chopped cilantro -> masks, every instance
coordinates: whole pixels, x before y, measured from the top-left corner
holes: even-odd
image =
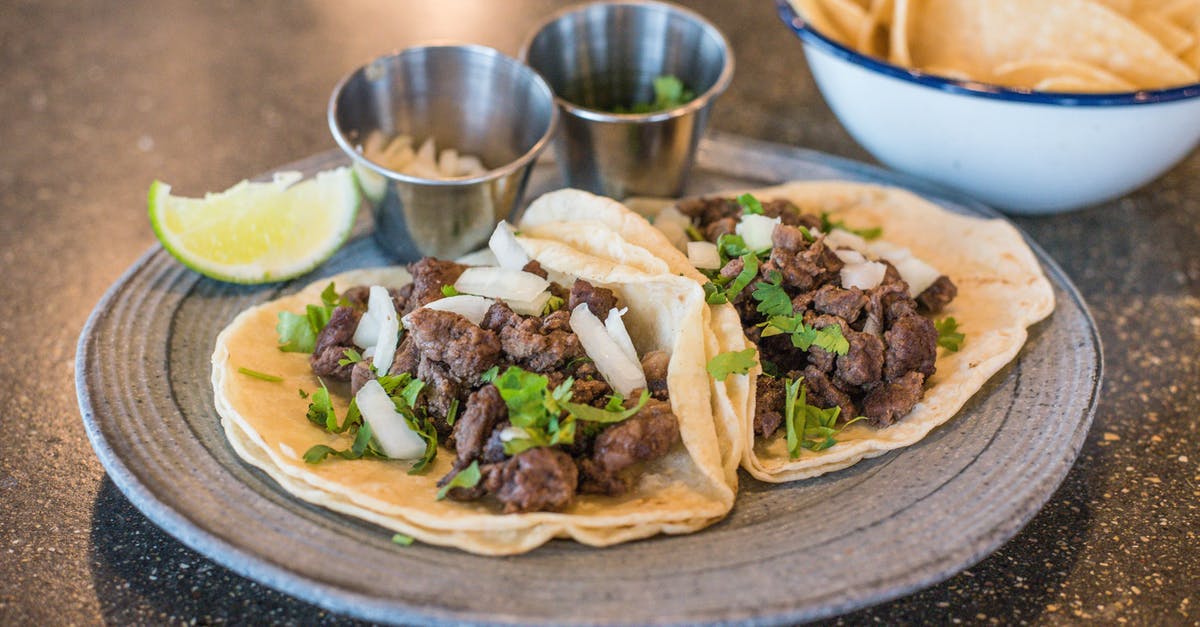
[[[841,355],[847,354],[849,350],[849,343],[844,336],[839,325],[834,324],[818,329],[804,323],[800,314],[789,316],[772,316],[764,323],[759,325],[764,327],[760,337],[769,337],[782,334],[790,334],[792,345],[806,352],[814,345],[834,354]]]
[[[878,227],[858,229],[850,228],[841,220],[831,220],[829,212],[823,212],[820,217],[821,223],[821,230],[827,233],[834,229],[843,230],[854,234],[867,240],[879,238],[883,233],[882,227]]]
[[[499,373],[499,366],[493,366],[480,375],[480,380],[484,382],[491,382],[495,380]]]
[[[411,546],[414,542],[414,537],[405,534],[397,533],[392,536],[391,541],[395,544],[406,546]]]
[[[718,237],[717,245],[719,253],[722,255],[722,263],[726,262],[730,259],[742,256],[751,252],[743,238],[735,233],[727,233]]]
[[[303,456],[306,463],[313,464],[319,463],[329,456],[335,456],[348,460],[360,459],[364,457],[387,458],[370,444],[373,434],[369,424],[363,423],[358,429],[350,449],[340,450],[324,445],[316,445],[307,450]]]
[[[344,357],[338,361],[339,366],[349,365],[363,361],[363,357],[358,351],[353,348],[348,348],[343,351]]]
[[[715,283],[711,281],[704,283],[703,287],[705,294],[705,299],[708,304],[723,304],[728,302],[728,298],[724,291]]]
[[[847,426],[865,418],[861,416],[854,418],[840,427],[836,426],[841,410],[839,406],[823,409],[806,403],[806,387],[803,383],[803,376],[797,379],[785,381],[785,394],[784,417],[789,456],[794,459],[798,457],[802,448],[814,451],[820,451],[831,447],[837,443],[836,436]]]
[[[452,427],[456,423],[459,406],[459,400],[455,397],[451,402],[450,406],[447,412],[446,419],[448,425]]]
[[[623,400],[620,394],[614,394],[604,408],[598,408],[587,405],[563,401],[561,404],[574,416],[579,420],[594,423],[609,424],[621,422],[633,416],[643,408],[649,398],[649,392],[643,389],[639,402],[634,406],[628,409],[623,409]]]
[[[695,241],[706,241],[705,237],[695,225],[689,223],[685,230],[690,240]]]
[[[744,214],[751,215],[764,215],[764,210],[760,201],[751,194],[746,193],[737,197],[737,202],[743,210]]]
[[[243,367],[238,367],[236,372],[258,379],[269,382],[279,382],[283,381],[283,378],[275,375],[264,373]]]
[[[763,359],[760,362],[764,375],[775,378],[779,378],[781,375],[779,368],[774,362]]]
[[[306,399],[309,397],[309,394],[302,389],[298,389],[299,398]]]
[[[541,315],[545,316],[561,309],[564,304],[564,299],[557,296],[551,295],[542,309]]]
[[[756,349],[750,348],[740,351],[731,351],[718,354],[708,361],[706,368],[710,375],[719,381],[723,381],[729,374],[746,374],[756,365]]]
[[[965,334],[957,331],[958,327],[954,317],[949,317],[933,322],[938,333],[937,345],[952,352],[957,352],[965,339]]]
[[[768,316],[788,316],[794,313],[791,299],[781,286],[781,276],[779,272],[773,270],[768,273],[768,282],[759,282],[755,284],[755,289],[752,293],[752,297],[759,302],[755,310]]]
[[[569,378],[552,391],[548,390],[548,377],[529,372],[515,366],[511,366],[492,381],[504,400],[508,409],[510,423],[524,431],[528,437],[512,439],[504,443],[505,452],[511,456],[532,447],[574,443],[575,419],[570,415],[560,420],[564,409],[560,404],[570,397],[573,378]]]
[[[449,297],[456,296],[461,294],[452,284],[441,285],[441,292],[444,297]]]
[[[451,489],[458,488],[471,488],[476,486],[480,481],[482,476],[479,467],[478,461],[473,461],[469,466],[455,474],[453,478],[437,492],[436,499],[443,500],[448,494]]]
[[[757,255],[752,252],[748,252],[741,257],[744,265],[743,269],[732,282],[726,290],[727,297],[731,299],[741,293],[750,283],[758,273],[759,267],[759,261]]]
[[[317,336],[328,323],[334,309],[340,305],[349,305],[348,301],[337,295],[334,283],[330,282],[321,293],[322,305],[307,305],[305,314],[301,315],[290,312],[279,312],[276,329],[279,350],[286,352],[298,352],[311,353],[315,348]]]

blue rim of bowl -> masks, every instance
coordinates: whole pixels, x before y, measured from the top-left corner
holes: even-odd
[[[946,92],[988,99],[1039,104],[1086,107],[1146,105],[1191,99],[1200,96],[1200,82],[1164,89],[1127,92],[1089,94],[1019,90],[983,83],[957,80],[914,71],[884,62],[851,49],[818,32],[791,6],[788,0],[775,0],[779,17],[804,43],[813,45],[832,55],[880,74]]]
[[[438,41],[409,47],[379,56],[348,73],[335,85],[328,102],[326,115],[327,123],[335,142],[352,161],[386,178],[407,183],[437,187],[461,186],[490,181],[506,176],[532,162],[547,146],[556,132],[559,121],[558,107],[553,105],[556,95],[540,74],[521,61],[488,46],[448,41]],[[388,168],[366,157],[343,133],[337,121],[338,99],[348,82],[372,64],[419,50],[438,49],[440,48],[456,48],[491,57],[498,58],[524,72],[528,72],[535,83],[551,102],[550,119],[546,130],[534,145],[514,160],[477,175],[433,179],[404,174]]]
[[[597,5],[627,6],[678,13],[699,23],[705,31],[716,39],[723,48],[725,62],[721,72],[714,84],[705,91],[687,102],[664,110],[645,113],[615,113],[579,105],[559,96],[552,88],[554,99],[562,109],[580,118],[596,122],[634,122],[651,123],[664,121],[701,110],[726,91],[732,80],[735,67],[735,58],[729,41],[717,27],[702,15],[685,7],[655,0],[617,0],[586,2],[569,6],[554,13],[537,25],[521,46],[518,56],[519,60],[537,73],[528,60],[529,51],[538,35],[551,25],[568,16],[588,10]]]

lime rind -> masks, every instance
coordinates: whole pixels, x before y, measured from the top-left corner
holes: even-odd
[[[348,238],[353,227],[360,201],[358,186],[351,171],[345,167],[322,172],[304,181],[299,173],[290,172],[278,173],[271,182],[242,182],[223,192],[207,194],[199,199],[172,196],[170,186],[160,181],[153,181],[148,194],[149,214],[153,230],[166,250],[187,267],[210,278],[233,283],[254,284],[281,281],[307,273],[328,259]]]

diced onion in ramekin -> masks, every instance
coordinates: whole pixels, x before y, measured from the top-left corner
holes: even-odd
[[[654,220],[653,225],[666,235],[673,245],[682,251],[686,251],[686,247],[690,239],[687,233],[687,228],[691,223],[690,219],[679,211],[673,206],[668,206],[659,211]]]
[[[605,326],[588,308],[587,303],[581,303],[571,312],[570,325],[587,354],[593,361],[598,371],[617,392],[628,396],[633,390],[646,387],[646,379],[639,363],[629,358],[608,332]]]
[[[699,269],[721,269],[721,264],[720,257],[717,246],[710,242],[693,242],[687,242],[687,251],[689,260],[693,266]]]
[[[772,235],[774,230],[780,223],[780,218],[768,218],[762,215],[754,214],[742,215],[735,229],[736,233],[742,237],[748,248],[755,251],[770,248],[772,244]]]
[[[531,260],[516,239],[512,226],[505,221],[500,221],[489,240],[489,247],[495,256],[500,267],[515,270],[520,270]]]
[[[492,267],[471,267],[466,269],[454,284],[454,288],[460,293],[503,299],[507,301],[531,301],[550,286],[548,281],[534,274],[518,270]]]
[[[455,313],[460,315],[477,325],[481,323],[489,309],[495,301],[488,298],[472,295],[461,294],[435,300],[423,306],[425,308]],[[407,325],[407,315],[404,321]]]
[[[417,459],[424,455],[426,448],[424,440],[411,429],[401,414],[397,412],[392,400],[377,380],[371,379],[359,390],[355,397],[358,408],[384,453],[390,458],[399,459]]]
[[[540,316],[546,305],[552,295],[550,291],[545,291],[530,300],[520,300],[504,299],[508,306],[516,313],[524,315]]]
[[[627,308],[620,309],[611,308],[605,320],[605,326],[608,333],[629,359],[640,364],[635,347],[624,323],[622,316],[627,312]]]
[[[848,289],[853,287],[863,290],[868,290],[880,285],[886,272],[886,266],[878,262],[865,261],[861,263],[846,264],[840,271],[840,278],[842,287]]]

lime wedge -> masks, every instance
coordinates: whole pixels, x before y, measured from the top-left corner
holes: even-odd
[[[234,283],[261,283],[285,280],[308,272],[330,257],[347,239],[354,223],[359,203],[359,194],[352,172],[345,167],[319,173],[306,181],[299,172],[278,172],[272,182],[240,182],[225,192],[208,194],[201,199],[171,196],[169,185],[156,180],[150,187],[148,202],[151,225],[163,247],[186,266],[208,277]]]

